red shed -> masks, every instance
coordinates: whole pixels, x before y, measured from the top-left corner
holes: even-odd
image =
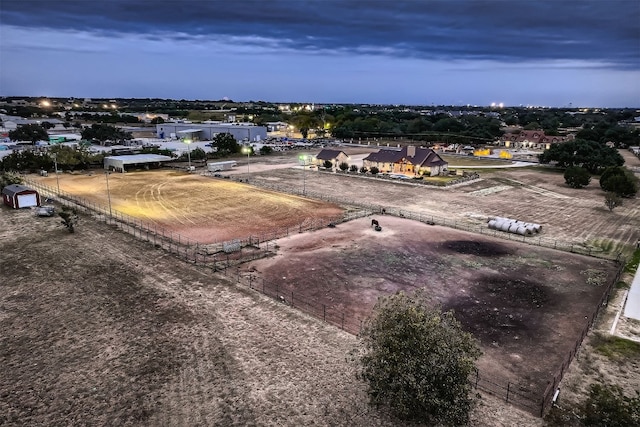
[[[16,209],[36,206],[40,206],[40,197],[37,191],[18,184],[14,184],[6,186],[2,190],[2,196],[5,204]]]

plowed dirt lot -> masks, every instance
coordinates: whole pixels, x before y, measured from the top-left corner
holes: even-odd
[[[349,426],[394,425],[392,421],[367,406],[363,385],[354,378],[354,368],[346,358],[356,343],[355,337],[250,290],[241,288],[207,269],[191,265],[119,231],[83,216],[75,234],[66,233],[56,218],[36,218],[29,212],[0,208],[0,400],[0,425],[340,425]],[[480,337],[485,350],[482,366],[537,387],[547,380],[549,345],[562,346],[581,325],[581,314],[597,300],[599,270],[608,278],[612,271],[606,262],[455,231],[384,216],[383,231],[376,234],[364,219],[338,225],[329,235],[299,235],[281,241],[279,255],[253,266],[258,273],[312,291],[358,316],[366,314],[378,294],[428,283],[435,302],[458,310],[462,321]],[[560,174],[533,169],[481,171],[481,180],[446,189],[280,167],[295,156],[268,159],[272,167],[251,164],[251,182],[292,191],[327,194],[348,202],[391,207],[447,218],[481,228],[492,214],[543,224],[543,238],[578,244],[610,256],[628,253],[640,236],[640,202],[633,198],[609,213],[596,181],[582,191],[567,188]],[[235,182],[166,171],[109,175],[112,208],[205,243],[244,237],[268,228],[295,225],[311,218],[331,219],[342,212],[340,206],[273,192]],[[485,395],[473,418],[473,426],[540,425],[541,421]],[[61,175],[61,189],[104,206],[108,205],[105,176]],[[46,184],[55,188],[55,178],[49,178]],[[519,374],[525,364],[532,373]],[[244,178],[241,163],[236,177]]]
[[[113,210],[153,225],[170,233],[177,233],[195,242],[204,243],[215,243],[295,226],[310,220],[324,220],[328,222],[341,215],[342,210],[336,205],[262,189],[229,180],[216,179],[169,170],[157,170],[124,174],[114,173],[109,175],[108,190],[106,176],[100,173],[70,175],[62,174],[59,178],[60,190],[105,208],[110,204]],[[37,180],[53,189],[58,185],[54,176]]]
[[[355,379],[354,368],[346,359],[356,344],[355,337],[245,288],[239,288],[221,276],[199,269],[120,231],[82,216],[75,234],[69,234],[55,218],[35,218],[30,210],[16,211],[0,205],[0,367],[0,426],[67,426],[71,425],[148,426],[377,426],[400,426],[368,406],[363,384]],[[486,395],[475,412],[473,426],[540,426],[540,421],[512,407],[504,408],[498,400]]]

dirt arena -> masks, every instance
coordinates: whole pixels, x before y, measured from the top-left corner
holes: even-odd
[[[245,264],[244,269],[271,284],[277,282],[283,295],[293,292],[302,300],[308,299],[344,312],[348,319],[366,317],[379,297],[401,290],[408,291],[424,288],[434,304],[454,311],[464,327],[480,340],[484,354],[479,365],[484,375],[518,384],[541,395],[565,357],[571,350],[594,310],[606,287],[614,277],[617,265],[613,262],[516,243],[394,217],[375,216],[383,230],[379,232],[371,228],[371,218],[363,218],[330,228],[278,240],[278,256]]]
[[[141,220],[172,233],[176,233],[198,243],[215,243],[295,226],[311,220],[330,220],[341,216],[343,209],[328,203],[264,190],[238,182],[189,174],[177,171],[156,170],[147,172],[117,173],[109,174],[109,192],[105,175],[100,173],[82,174],[60,174],[60,190],[106,208],[109,204],[109,194],[113,210]],[[37,179],[53,189],[57,185],[55,176]]]

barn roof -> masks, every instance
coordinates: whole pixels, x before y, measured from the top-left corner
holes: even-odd
[[[5,186],[2,191],[2,195],[3,194],[10,196],[14,196],[15,195],[26,191],[31,192],[36,191],[26,186],[25,186],[17,184],[10,184],[12,185]]]
[[[333,160],[337,158],[341,153],[345,155],[347,154],[340,150],[324,149],[323,149],[316,155],[316,159],[321,160]]]
[[[123,165],[132,164],[153,163],[158,162],[169,161],[173,159],[168,156],[152,154],[138,154],[136,155],[108,156],[104,158],[105,161],[110,160],[114,160],[122,163]]]

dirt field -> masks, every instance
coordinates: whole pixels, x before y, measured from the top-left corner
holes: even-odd
[[[0,278],[0,363],[7,368],[0,371],[0,425],[363,425],[394,425],[367,405],[363,385],[353,378],[354,368],[346,362],[346,353],[357,344],[355,338],[289,307],[227,282],[225,278],[182,262],[115,229],[83,217],[76,234],[67,234],[54,219],[34,219],[28,211],[16,212],[3,207],[0,211]],[[422,281],[434,287],[434,301],[461,311],[463,322],[481,338],[485,351],[483,366],[520,378],[524,365],[532,365],[527,383],[538,388],[547,363],[535,364],[548,358],[540,334],[559,345],[580,323],[579,314],[595,299],[596,288],[579,288],[597,270],[611,271],[596,259],[581,265],[583,258],[476,236],[460,238],[461,232],[419,223],[407,232],[402,219],[384,217],[383,232],[376,234],[364,220],[339,225],[328,240],[304,244],[294,253],[286,248],[309,237],[301,235],[284,240],[272,267],[255,265],[259,273],[289,278],[281,283],[305,284],[346,310],[355,297],[344,289],[363,291],[367,283],[374,283],[376,291],[360,294],[363,309],[369,308],[378,292],[411,287]],[[543,224],[543,237],[582,245],[611,255],[628,252],[640,236],[640,202],[633,198],[610,213],[604,206],[603,195],[595,180],[586,190],[566,188],[560,174],[525,168],[481,171],[481,180],[452,188],[443,189],[306,171],[303,181],[308,191],[337,196],[345,200],[400,208],[483,226],[488,216],[499,215]],[[342,212],[338,206],[271,192],[234,182],[172,172],[156,171],[109,176],[112,207],[203,242],[248,236],[270,227],[294,225],[313,217],[330,218]],[[266,157],[262,164],[252,158],[251,182],[300,191],[304,172],[293,167],[297,153],[288,156]],[[473,418],[473,426],[541,425],[541,421],[485,395]],[[99,173],[94,176],[60,175],[61,188],[107,207],[106,179]],[[517,298],[504,298],[506,286],[523,291]],[[336,286],[328,290],[317,285],[324,278]],[[638,385],[638,376],[628,372],[624,378]],[[550,331],[548,320],[566,326]],[[240,163],[235,177],[246,178]],[[550,310],[549,320],[539,309]],[[46,183],[55,188],[55,176]]]
[[[484,354],[479,366],[486,377],[517,384],[532,391],[532,396],[541,396],[586,325],[585,317],[590,317],[617,269],[616,263],[583,256],[515,243],[389,216],[376,216],[383,230],[378,232],[371,228],[371,218],[362,218],[338,226],[278,240],[278,256],[252,262],[244,267],[269,283],[278,283],[283,296],[294,292],[302,300],[316,301],[344,312],[348,318],[365,319],[379,297],[401,290],[408,291],[424,288],[434,304],[455,311],[463,326],[480,340]]]
[[[308,191],[334,195],[355,202],[393,207],[459,221],[473,227],[485,226],[489,216],[502,216],[543,225],[542,237],[570,243],[615,255],[619,252],[629,255],[640,236],[640,198],[625,199],[623,205],[610,212],[604,205],[604,195],[595,177],[587,188],[576,190],[567,186],[561,173],[539,168],[506,168],[502,169],[478,169],[481,179],[474,182],[450,188],[424,186],[317,172],[306,172],[306,187]],[[298,169],[273,169],[251,175],[253,181],[281,189],[299,191],[302,180],[302,171]],[[361,153],[363,149],[358,147],[345,150],[351,153]],[[631,166],[640,160],[632,156],[628,161]]]
[[[35,218],[29,210],[16,211],[0,205],[0,278],[0,426],[119,425],[123,426],[244,425],[275,426],[399,426],[367,405],[363,384],[357,381],[347,355],[356,345],[355,337],[245,288],[238,288],[221,277],[186,263],[112,228],[83,216],[75,234],[70,234],[53,218]],[[542,421],[486,395],[473,415],[473,426],[540,426]]]
[[[312,219],[332,219],[341,216],[342,211],[338,206],[314,200],[263,190],[234,181],[210,178],[176,171],[156,170],[145,172],[137,172],[124,174],[114,173],[109,175],[109,192],[104,174],[61,174],[59,178],[61,190],[104,207],[109,205],[108,195],[110,195],[112,209],[164,229],[171,233],[177,233],[195,242],[204,243],[215,243],[237,238],[244,238],[270,230],[293,227]],[[36,180],[54,189],[57,185],[55,176]]]

